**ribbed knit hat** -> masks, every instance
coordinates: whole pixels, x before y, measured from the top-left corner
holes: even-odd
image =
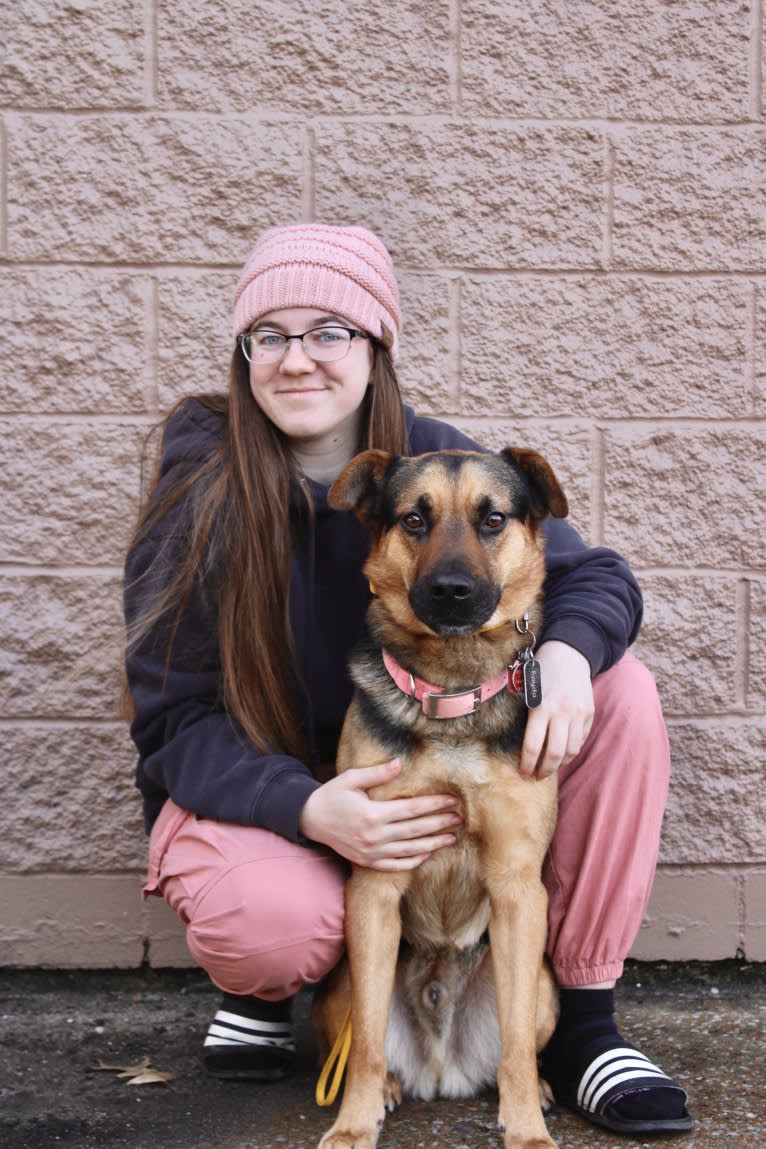
[[[390,350],[393,360],[397,357],[401,319],[398,290],[391,257],[379,238],[366,228],[354,226],[344,227],[312,223],[271,228],[260,236],[242,272],[234,297],[234,335],[239,334],[265,313],[282,308],[299,307],[319,308],[347,320],[378,339],[383,339],[383,325],[394,339]]]

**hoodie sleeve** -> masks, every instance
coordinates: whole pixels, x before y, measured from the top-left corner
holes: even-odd
[[[304,764],[285,754],[261,754],[222,705],[222,676],[218,646],[217,619],[213,599],[196,588],[178,627],[169,664],[167,660],[169,625],[161,621],[129,648],[126,658],[127,678],[135,710],[130,732],[139,753],[137,783],[144,793],[148,829],[167,795],[179,806],[203,817],[264,827],[295,841],[302,841],[297,821],[307,797],[319,785]],[[129,552],[126,565],[124,595],[126,621],[129,631],[150,607],[168,569],[183,551],[183,503],[167,516]],[[169,423],[163,445],[161,487],[214,449],[222,431],[221,418],[192,400]]]
[[[546,540],[545,622],[537,641],[558,640],[571,646],[587,657],[593,676],[607,669],[620,659],[639,633],[643,608],[641,590],[626,561],[615,551],[605,547],[589,547],[574,527],[566,521],[549,517],[543,524],[543,532]],[[451,448],[487,450],[459,431],[440,421],[414,417],[408,409],[408,429],[412,454]]]

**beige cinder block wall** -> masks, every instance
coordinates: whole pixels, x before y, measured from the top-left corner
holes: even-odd
[[[644,958],[766,958],[766,860],[763,774],[766,706],[766,534],[764,519],[764,363],[766,220],[764,199],[763,4],[754,0],[571,0],[412,0],[326,4],[205,0],[6,0],[2,7],[2,358],[1,645],[0,964],[61,966],[160,965],[186,961],[180,931],[163,907],[137,899],[144,854],[131,747],[117,712],[121,563],[139,492],[139,443],[162,411],[183,392],[225,385],[230,298],[239,266],[263,225],[310,218],[367,223],[386,237],[400,272],[406,321],[402,374],[408,395],[422,411],[450,418],[490,445],[523,442],[547,451],[567,485],[577,525],[592,542],[614,545],[630,557],[646,589],[647,613],[639,650],[659,678],[673,743],[674,775],[655,893],[634,953]]]

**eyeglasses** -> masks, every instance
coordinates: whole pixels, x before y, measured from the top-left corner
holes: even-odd
[[[368,339],[368,335],[355,329],[331,325],[315,328],[301,334],[289,335],[267,329],[259,329],[239,334],[237,340],[246,359],[251,363],[257,365],[276,363],[284,356],[291,340],[299,340],[305,354],[315,362],[330,362],[342,360],[348,353],[354,338]]]

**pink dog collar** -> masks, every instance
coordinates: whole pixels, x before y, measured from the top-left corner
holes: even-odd
[[[402,668],[389,652],[383,648],[382,655],[384,664],[390,676],[401,691],[421,702],[423,712],[428,718],[449,719],[469,715],[475,712],[479,705],[506,689],[513,694],[523,690],[523,670],[519,664],[507,668],[489,681],[463,691],[448,692],[437,686],[428,683]]]

